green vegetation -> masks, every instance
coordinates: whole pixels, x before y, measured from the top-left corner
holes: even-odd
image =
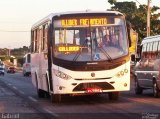
[[[145,37],[147,36],[147,28],[146,30],[147,22],[147,5],[140,5],[137,7],[135,2],[118,2],[115,0],[108,0],[108,2],[112,5],[111,10],[114,10],[122,12],[126,17],[127,21],[128,21],[132,24],[132,28],[138,33],[139,38],[139,42]],[[150,23],[151,29],[150,27],[151,31],[151,35],[156,35],[160,34],[160,21],[159,16],[160,18],[160,13],[157,13],[157,9],[158,11],[160,8],[156,6],[152,6],[154,7],[151,7],[151,25]]]
[[[10,52],[10,54],[16,57],[22,57],[31,50],[28,48],[30,47],[24,46],[22,48],[12,49]]]
[[[22,57],[31,50],[28,48],[30,47],[24,46],[21,48],[10,49],[4,48],[5,49],[0,48],[0,59],[2,59],[2,60],[7,58],[8,60],[8,57],[12,55],[12,56],[17,57]]]
[[[30,51],[29,47],[25,46],[21,47],[23,48],[11,49],[3,48],[5,49],[0,49],[0,59],[3,61],[9,61],[13,63],[14,58],[18,59],[17,60],[17,64],[19,67],[22,66],[23,62],[23,56]],[[12,57],[13,56],[15,57]]]

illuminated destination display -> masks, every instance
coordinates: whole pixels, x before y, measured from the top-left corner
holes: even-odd
[[[58,46],[58,51],[61,52],[76,52],[80,50],[80,47],[78,46],[60,46],[59,48]]]
[[[84,19],[81,18],[79,19],[63,19],[61,20],[61,24],[63,27],[72,26],[81,26],[96,25],[107,25],[107,19],[105,18],[82,18]]]

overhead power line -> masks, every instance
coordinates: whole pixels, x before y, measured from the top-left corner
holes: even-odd
[[[4,30],[0,29],[0,32],[31,32],[29,31],[22,31],[20,30],[18,31],[14,30],[16,31],[12,30]]]
[[[141,5],[142,6],[143,6],[143,8],[147,10],[147,7],[146,9],[138,0],[134,0]]]
[[[138,0],[134,0],[141,5],[142,5]]]
[[[0,23],[13,24],[33,24],[33,22],[20,22],[8,21],[0,21]]]

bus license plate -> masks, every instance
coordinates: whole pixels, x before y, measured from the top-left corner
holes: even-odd
[[[86,92],[89,93],[102,92],[102,89],[98,88],[87,88]]]

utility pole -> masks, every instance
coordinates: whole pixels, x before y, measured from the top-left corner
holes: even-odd
[[[152,0],[148,0],[148,4],[147,17],[147,37],[150,36],[150,13],[151,15],[150,8],[150,1]]]

